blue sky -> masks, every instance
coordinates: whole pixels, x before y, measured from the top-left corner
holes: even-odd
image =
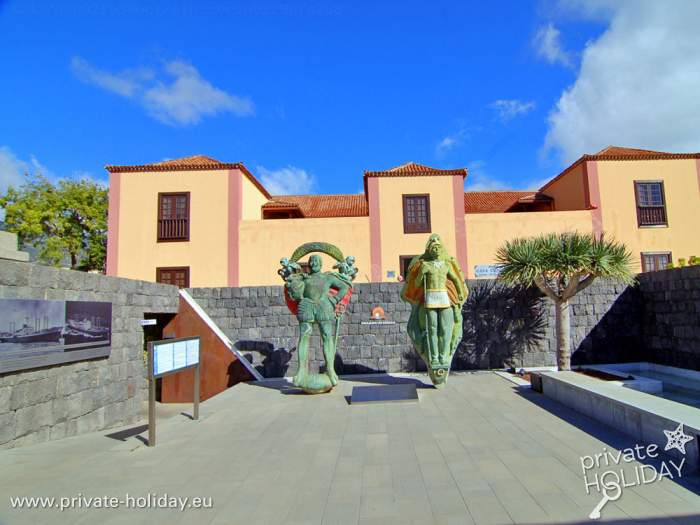
[[[41,171],[52,177],[88,177],[106,180],[105,164],[138,164],[201,153],[229,162],[242,161],[274,192],[354,193],[361,191],[363,170],[388,168],[411,160],[436,167],[469,167],[468,189],[533,188],[583,153],[592,153],[609,144],[676,151],[700,151],[700,77],[700,38],[696,26],[700,2],[675,2],[673,12],[650,1],[553,1],[344,3],[326,2],[120,2],[118,6],[97,2],[0,2],[0,63],[4,68],[0,91],[0,190],[21,181],[21,173]]]

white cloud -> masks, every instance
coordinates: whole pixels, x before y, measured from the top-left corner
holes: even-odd
[[[123,97],[135,100],[142,105],[153,118],[170,125],[190,125],[199,123],[203,117],[229,112],[239,116],[251,115],[254,111],[254,104],[250,98],[238,96],[219,89],[203,78],[195,67],[186,62],[177,60],[165,63],[163,70],[158,72],[145,68],[130,70],[114,73],[96,68],[80,57],[74,57],[71,62],[71,69],[81,81],[94,85]]]
[[[4,195],[10,186],[17,188],[26,182],[25,175],[41,174],[48,178],[53,177],[53,174],[32,155],[28,161],[18,158],[10,148],[6,146],[0,146],[0,195]],[[0,220],[4,220],[5,214],[4,209],[0,208]]]
[[[542,27],[536,32],[533,43],[539,56],[543,58],[548,62],[552,64],[560,64],[566,67],[573,67],[573,62],[571,54],[564,49],[560,37],[560,31],[551,23]]]
[[[94,184],[108,190],[109,184],[107,180],[95,177],[90,172],[84,171],[77,171],[73,173],[71,178],[74,180],[85,181]]]
[[[9,186],[17,187],[22,185],[26,182],[25,177],[26,174],[41,174],[47,177],[51,177],[52,173],[33,156],[27,161],[18,158],[10,148],[6,146],[0,146],[0,195],[4,195]]]
[[[486,163],[482,160],[477,160],[467,163],[468,171],[465,188],[466,191],[488,191],[506,189],[510,189],[510,186],[492,175],[485,169]]]
[[[127,98],[134,96],[141,86],[141,82],[149,80],[153,78],[153,73],[147,69],[133,70],[126,70],[116,74],[101,70],[94,67],[81,57],[73,57],[71,61],[71,69],[78,79],[86,83],[92,84]]]
[[[4,194],[9,186],[18,187],[28,182],[26,176],[32,176],[41,175],[46,178],[55,183],[61,178],[55,173],[43,164],[32,154],[28,160],[21,159],[7,146],[0,146],[0,195]],[[70,176],[64,178],[67,180],[86,180],[104,187],[108,187],[108,182],[102,179],[93,176],[90,172],[77,170],[73,172]]]
[[[465,185],[465,191],[487,191],[510,190],[537,190],[552,178],[550,177],[543,179],[532,179],[523,183],[519,182],[506,182],[491,174],[486,167],[486,162],[482,160],[475,160],[467,163],[468,170],[468,174]]]
[[[493,102],[488,106],[496,111],[499,119],[505,122],[519,115],[523,115],[534,109],[535,105],[534,101],[525,102],[517,99],[500,99]]]
[[[665,3],[652,0],[640,0],[635,2],[598,2],[607,9],[597,11],[608,17],[608,29],[597,39],[588,43],[584,50],[579,74],[573,85],[564,91],[549,116],[549,127],[544,146],[544,153],[555,151],[563,164],[568,164],[585,153],[593,153],[610,144],[623,146],[681,152],[700,150],[700,52],[700,33],[697,29],[697,21],[700,17],[700,2],[674,2],[672,9]],[[581,7],[581,17],[591,14]]]
[[[144,93],[143,101],[146,107],[155,118],[169,124],[197,124],[203,116],[214,115],[221,112],[230,112],[238,116],[245,116],[253,113],[253,104],[251,100],[227,93],[215,87],[201,77],[198,71],[192,65],[179,61],[173,61],[166,65],[166,71],[175,79],[170,85],[158,82]]]
[[[264,187],[273,195],[287,195],[308,194],[312,192],[315,186],[315,180],[313,176],[302,169],[290,166],[276,170],[269,170],[262,166],[257,166],[257,172]]]
[[[435,153],[437,157],[443,156],[444,154],[460,145],[471,136],[466,126],[462,126],[455,132],[444,137],[436,144]]]

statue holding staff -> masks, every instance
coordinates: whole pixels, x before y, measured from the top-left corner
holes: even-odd
[[[468,293],[462,272],[456,260],[448,254],[439,235],[433,234],[429,237],[424,253],[411,261],[401,294],[402,299],[410,303],[412,308],[407,330],[416,350],[425,362],[432,382],[437,387],[443,386],[447,379],[453,355],[462,336],[462,307]]]
[[[317,242],[305,244],[296,249],[291,259],[283,258],[280,262],[282,268],[277,272],[285,281],[285,300],[290,311],[295,314],[299,323],[299,337],[297,345],[299,364],[293,383],[308,393],[322,393],[330,390],[339,382],[334,366],[340,322],[343,314],[352,294],[352,281],[357,273],[352,256],[345,258],[337,247],[326,243]],[[309,371],[309,344],[314,325],[318,326],[326,369],[325,373],[313,373]],[[322,272],[322,257],[315,254],[309,257],[309,273],[304,273],[297,262],[302,256],[314,252],[322,252],[334,257],[338,263],[334,267],[338,272]]]

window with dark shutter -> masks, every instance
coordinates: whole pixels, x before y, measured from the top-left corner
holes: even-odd
[[[180,241],[189,241],[189,224],[190,196],[188,191],[181,193],[158,193],[158,220],[157,239],[159,242]]]
[[[642,272],[648,272],[666,269],[672,260],[671,256],[671,252],[656,252],[652,253],[641,253],[642,263]]]
[[[638,226],[663,226],[667,225],[667,220],[663,182],[658,181],[654,182],[643,182],[635,181],[635,193],[637,209]]]
[[[173,267],[169,268],[156,268],[156,281],[159,283],[175,285],[181,288],[189,288],[189,267]]]
[[[421,195],[403,195],[403,215],[404,233],[431,233],[430,214],[430,204],[429,195],[423,194]]]
[[[400,276],[405,280],[408,274],[408,269],[413,258],[417,256],[413,255],[403,255],[399,257]]]

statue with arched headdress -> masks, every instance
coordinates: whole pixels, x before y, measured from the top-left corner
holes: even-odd
[[[278,273],[285,281],[285,300],[290,311],[295,314],[299,323],[299,337],[297,346],[299,363],[297,372],[293,380],[294,384],[308,393],[321,393],[329,391],[339,382],[334,366],[340,322],[352,294],[352,283],[358,270],[354,266],[354,257],[350,256],[346,258],[336,246],[322,242],[305,243],[297,248],[290,259],[284,258],[280,260],[281,267]],[[309,371],[309,344],[314,325],[318,326],[326,369],[324,373],[313,373]],[[304,273],[298,262],[301,257],[314,252],[324,253],[334,258],[337,262],[334,268],[337,272],[322,272],[322,257],[316,253],[310,256],[308,261],[309,273]]]
[[[443,386],[447,379],[454,353],[462,337],[462,306],[467,297],[468,292],[462,272],[455,258],[448,254],[439,235],[433,234],[429,237],[424,253],[414,258],[408,268],[401,294],[402,299],[410,303],[412,308],[408,323],[407,330],[416,350],[425,362],[432,382],[437,387]]]

